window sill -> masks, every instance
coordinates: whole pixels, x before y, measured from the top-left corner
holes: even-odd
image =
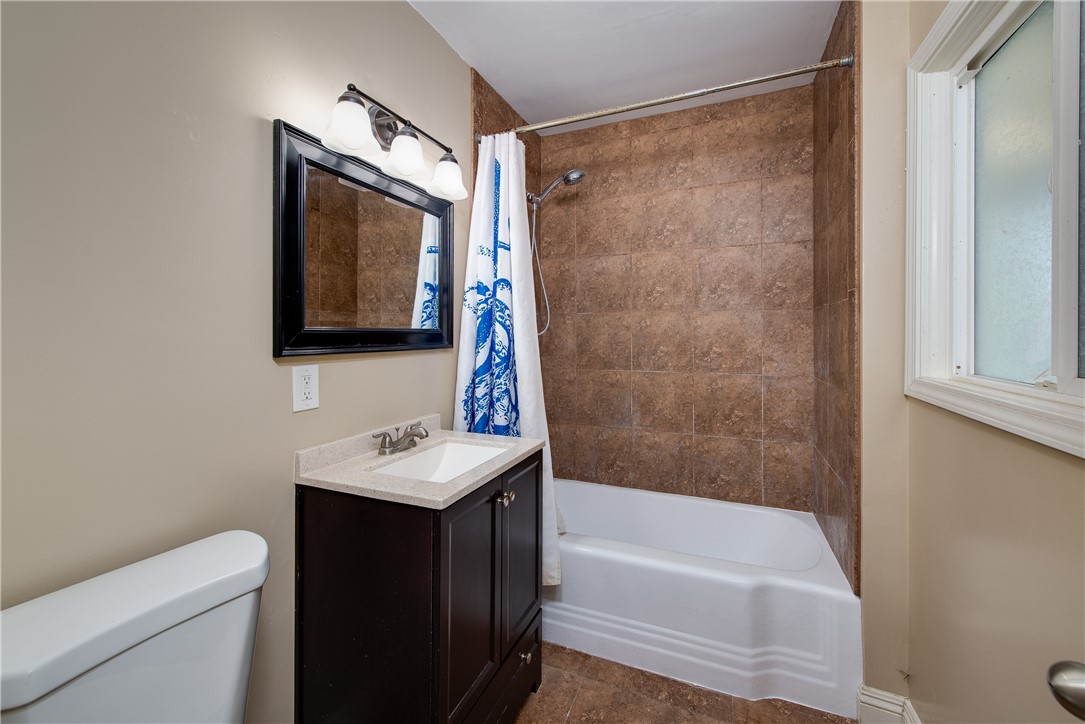
[[[991,385],[975,380],[922,377],[913,379],[905,388],[906,395],[1081,458],[1085,458],[1085,400],[1067,395],[1025,387],[1020,390],[1004,389],[1004,385]]]

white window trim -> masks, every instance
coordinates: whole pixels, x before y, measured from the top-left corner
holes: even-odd
[[[1065,375],[1070,359],[1066,343],[1057,349],[1053,364],[1061,382],[1058,389],[1030,386],[963,374],[971,371],[971,343],[971,305],[971,214],[957,211],[964,204],[971,209],[971,185],[955,177],[955,168],[963,161],[969,169],[970,148],[955,148],[955,127],[970,110],[971,96],[958,91],[958,79],[964,84],[999,46],[1030,15],[1038,2],[964,2],[950,2],[908,66],[908,82],[906,329],[905,394],[1068,453],[1085,458],[1085,405],[1081,379],[1076,379],[1076,310],[1071,319],[1056,312],[1053,324],[1064,342],[1073,341],[1073,374]],[[1077,208],[1071,215],[1065,204],[1054,209],[1056,233],[1069,233],[1071,223],[1074,243],[1054,244],[1053,308],[1065,312],[1077,295]],[[1076,184],[1077,165],[1064,163],[1054,169],[1057,178]],[[1056,125],[1056,148],[1064,150],[1072,130]],[[1078,13],[1077,3],[1056,3],[1056,12],[1071,12]],[[1056,41],[1056,53],[1067,52],[1068,38],[1065,32]],[[1056,17],[1056,28],[1068,24]],[[1072,132],[1076,158],[1076,127]]]
[[[1077,31],[1080,27],[1080,2],[1057,2],[1054,7],[1055,43],[1054,85],[1055,89],[1053,182],[1073,192],[1054,197],[1053,233],[1065,240],[1053,247],[1053,332],[1068,343],[1057,350],[1053,362],[1053,372],[1059,380],[1058,390],[1081,397],[1085,396],[1085,379],[1078,377],[1077,319],[1078,271],[1078,197],[1082,190],[1078,188],[1078,123],[1065,124],[1065,119],[1072,117],[1077,120],[1079,112],[1078,85],[1076,74],[1070,77],[1067,68],[1078,66],[1080,47]]]

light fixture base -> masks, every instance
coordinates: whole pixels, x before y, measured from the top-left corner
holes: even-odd
[[[383,151],[388,152],[391,147],[391,143],[399,129],[399,127],[394,117],[378,105],[371,103],[368,110],[374,134]]]

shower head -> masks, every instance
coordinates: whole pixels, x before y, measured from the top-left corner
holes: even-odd
[[[586,175],[584,171],[574,168],[567,172],[561,177],[565,185],[574,185],[580,182]]]
[[[574,185],[580,182],[586,175],[584,171],[575,168],[568,171],[554,180],[540,195],[536,196],[532,194],[528,193],[528,201],[535,205],[540,204],[550,192],[560,185]]]

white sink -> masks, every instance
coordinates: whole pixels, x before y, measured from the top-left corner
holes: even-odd
[[[507,448],[465,444],[447,441],[427,450],[374,469],[372,472],[439,483],[447,482],[459,476],[505,452]]]

